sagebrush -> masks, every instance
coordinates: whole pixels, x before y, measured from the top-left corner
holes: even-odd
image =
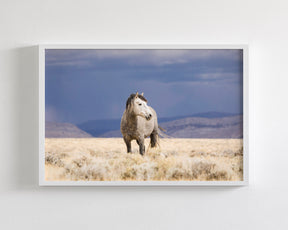
[[[74,139],[46,138],[45,150],[46,154],[45,174],[46,180],[55,181],[63,180],[70,181],[75,181],[79,180],[88,181],[177,181],[181,180],[214,181],[238,181],[243,180],[243,144],[242,139],[161,139],[160,146],[152,149],[148,147],[148,140],[146,140],[147,152],[144,157],[139,154],[136,143],[133,143],[133,149],[132,153],[126,153],[126,148],[121,138],[84,138]]]

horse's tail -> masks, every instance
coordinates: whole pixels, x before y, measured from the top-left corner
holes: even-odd
[[[163,138],[173,138],[173,137],[165,133],[166,132],[167,132],[164,128],[158,125],[158,134]]]
[[[150,136],[150,143],[149,147],[152,147],[153,148],[157,146],[160,147],[159,137],[160,139],[160,137],[165,138],[173,138],[173,137],[168,135],[165,133],[166,131],[165,129],[158,125],[158,127],[157,132],[153,132]]]
[[[160,147],[159,139],[161,137],[159,136],[167,138],[169,136],[164,133],[165,131],[166,133],[166,130],[158,125],[157,129],[152,132],[150,136],[150,146],[153,148],[157,146]]]

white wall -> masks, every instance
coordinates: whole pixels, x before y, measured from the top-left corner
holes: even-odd
[[[288,75],[287,60],[288,44],[288,33],[287,26],[288,18],[286,1],[244,0],[240,1],[222,0],[182,1],[159,0],[85,1],[60,0],[40,1],[0,0],[0,109],[0,147],[0,229],[165,229],[288,229],[288,184],[287,168],[288,155],[287,134],[288,126],[287,92]],[[250,111],[253,119],[250,124],[253,144],[250,155],[251,185],[247,187],[225,188],[71,188],[41,188],[37,186],[38,173],[37,166],[38,136],[37,125],[38,95],[37,54],[34,46],[40,43],[54,43],[97,44],[101,43],[126,44],[163,44],[250,44],[250,74],[252,90]]]

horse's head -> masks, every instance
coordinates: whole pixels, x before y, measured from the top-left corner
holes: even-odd
[[[140,116],[146,119],[146,120],[150,120],[152,117],[152,112],[147,104],[147,100],[146,99],[143,95],[139,95],[138,92],[135,94],[131,94],[126,103],[126,109],[127,109],[129,113],[131,113],[136,116]]]

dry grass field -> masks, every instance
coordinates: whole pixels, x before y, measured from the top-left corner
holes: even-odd
[[[243,180],[243,139],[160,139],[160,146],[156,148],[149,148],[149,139],[146,139],[146,154],[143,158],[138,152],[138,146],[135,141],[132,144],[132,153],[127,154],[125,145],[122,138],[46,138],[45,149],[45,179],[48,181],[74,181],[78,180],[91,181],[171,181],[182,180],[189,181],[193,180],[198,181],[238,181]]]

